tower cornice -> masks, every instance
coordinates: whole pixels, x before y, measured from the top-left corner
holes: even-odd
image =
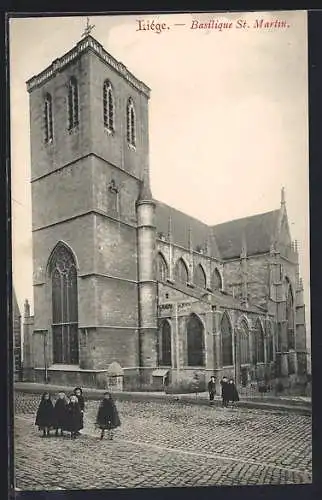
[[[100,43],[90,35],[88,35],[77,43],[73,48],[61,57],[53,61],[52,64],[40,73],[29,79],[26,83],[28,92],[32,91],[36,88],[40,86],[53,77],[69,64],[78,58],[88,50],[92,50],[100,59],[112,67],[116,72],[127,80],[131,85],[148,98],[150,97],[150,88],[141,81],[136,78],[127,68],[124,64],[118,61],[106,51]]]

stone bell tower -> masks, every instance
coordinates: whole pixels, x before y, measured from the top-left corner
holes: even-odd
[[[116,361],[123,367],[155,366],[154,354],[155,290],[154,264],[155,232],[153,219],[154,209],[149,186],[148,165],[148,112],[149,88],[112,56],[87,31],[83,39],[64,55],[26,83],[30,97],[31,163],[35,318],[34,333],[42,347],[42,336],[47,335],[47,361],[51,380],[86,383],[94,377],[100,379],[110,363]],[[35,364],[40,373],[42,368],[41,354]]]

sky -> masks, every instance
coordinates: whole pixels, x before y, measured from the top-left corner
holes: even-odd
[[[287,208],[292,236],[299,241],[301,271],[304,283],[308,326],[310,322],[309,270],[308,92],[307,14],[304,10],[273,13],[204,14],[92,16],[89,23],[96,25],[92,34],[110,54],[125,64],[132,73],[151,88],[149,115],[151,189],[154,197],[207,223],[212,224],[276,209],[280,204],[281,186],[285,187]],[[29,103],[25,82],[72,48],[80,39],[86,24],[86,17],[70,17],[15,18],[10,20],[9,39],[10,69],[11,133],[13,281],[21,311],[26,297],[33,306],[32,275]],[[211,20],[234,23],[232,29],[191,29],[192,19],[204,23]],[[280,29],[253,29],[255,19],[286,20],[288,27]],[[138,20],[166,23],[169,28],[160,33],[150,30],[138,30]],[[235,29],[238,18],[245,22],[249,28]]]

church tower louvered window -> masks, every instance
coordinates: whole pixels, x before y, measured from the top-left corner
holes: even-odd
[[[128,100],[127,107],[127,140],[129,145],[133,147],[136,147],[136,117],[134,105],[133,101],[131,98]]]
[[[78,88],[78,84],[76,78],[72,77],[69,82],[68,93],[68,129],[71,130],[79,125],[79,103]]]
[[[111,83],[108,80],[104,82],[103,89],[103,111],[104,127],[110,132],[114,132],[115,128],[114,120],[115,120],[114,98],[113,91]]]

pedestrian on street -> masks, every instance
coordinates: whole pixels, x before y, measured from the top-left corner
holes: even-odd
[[[226,376],[224,376],[220,382],[221,386],[222,398],[222,405],[225,409],[228,405],[229,397],[229,393],[228,380]]]
[[[67,420],[68,404],[69,402],[64,392],[59,392],[58,397],[58,398],[55,403],[54,410],[54,417],[55,435],[58,436],[59,430],[60,428],[60,435],[63,436],[63,432],[66,428]]]
[[[38,426],[38,429],[43,431],[42,437],[49,437],[50,433],[50,429],[53,427],[54,421],[54,409],[53,404],[51,400],[50,394],[48,392],[44,392],[41,399],[37,412],[36,416],[35,425]]]
[[[216,392],[216,388],[215,377],[213,376],[211,376],[210,380],[208,383],[208,388],[210,404],[213,404],[214,398],[214,396]]]
[[[65,430],[71,433],[71,439],[76,439],[77,435],[79,435],[79,431],[83,428],[82,421],[82,416],[79,404],[76,396],[74,394],[70,396],[70,401],[67,408],[67,417],[66,421]]]
[[[228,396],[230,402],[231,400],[233,407],[235,403],[239,401],[239,395],[235,384],[233,379],[230,379],[228,385]]]
[[[82,425],[81,429],[83,428],[84,424],[84,417],[85,405],[85,401],[82,388],[78,387],[76,387],[73,392],[74,395],[76,395],[81,412],[81,421]],[[80,432],[78,432],[77,435],[80,435]]]
[[[106,392],[103,399],[100,403],[97,415],[96,424],[101,430],[101,434],[100,439],[102,440],[104,436],[105,430],[108,430],[108,436],[111,441],[113,438],[113,430],[121,425],[120,419],[118,413],[116,406],[110,393]]]

